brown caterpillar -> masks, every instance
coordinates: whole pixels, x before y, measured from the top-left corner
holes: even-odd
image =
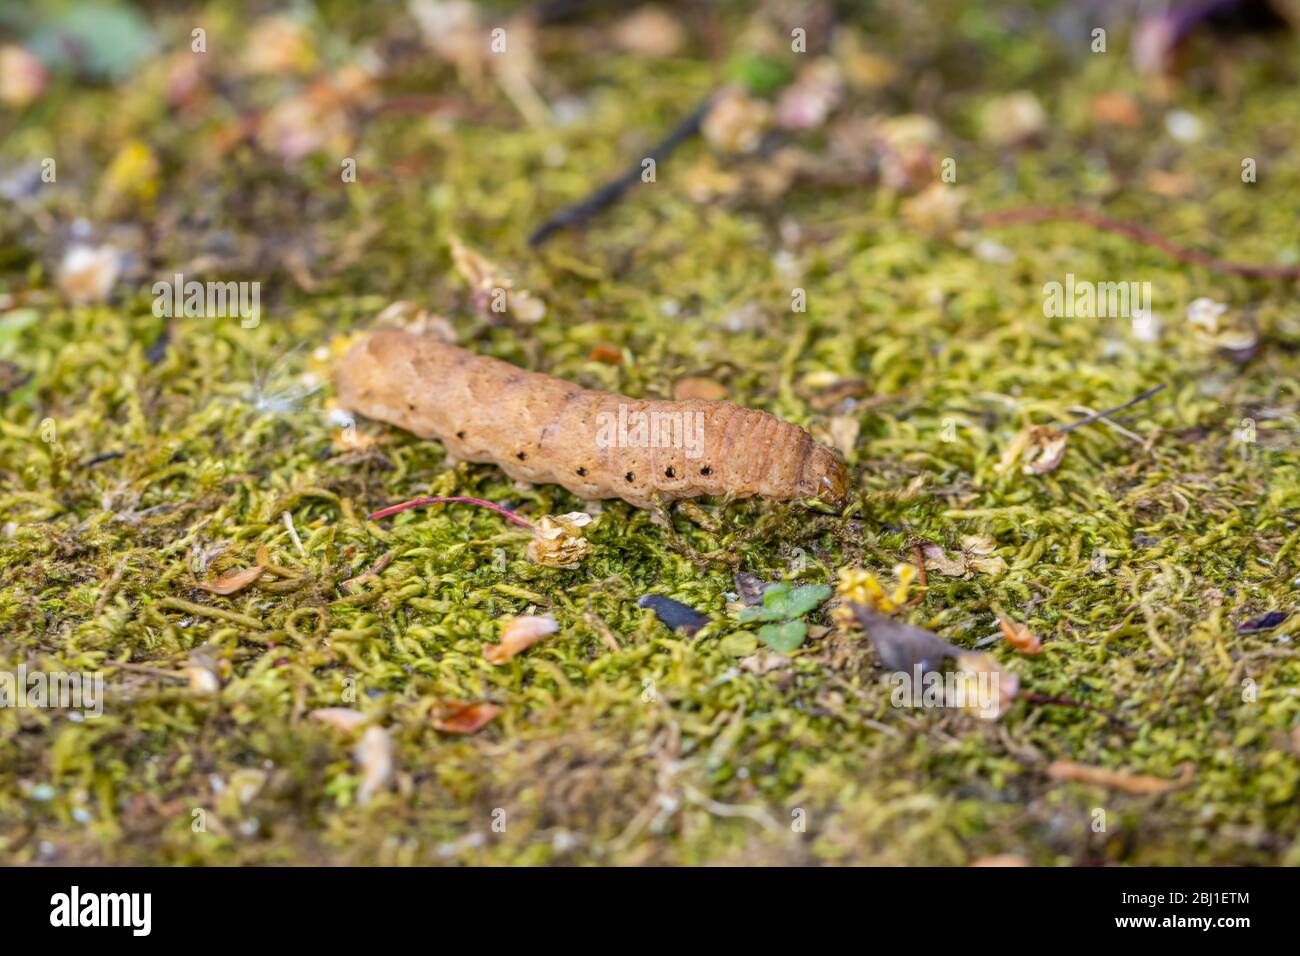
[[[453,459],[496,464],[514,480],[557,484],[583,499],[620,498],[641,508],[653,508],[657,500],[721,494],[787,499],[820,497],[839,507],[847,496],[849,478],[845,468],[830,450],[818,444],[801,428],[766,413],[723,401],[692,400],[680,401],[637,400],[613,393],[588,390],[547,375],[527,372],[504,362],[399,329],[384,329],[351,347],[335,375],[339,398],[344,407],[443,443]]]

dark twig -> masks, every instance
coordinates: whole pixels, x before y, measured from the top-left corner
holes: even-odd
[[[1147,390],[1126,402],[1114,407],[1097,412],[1057,429],[1057,433],[1067,433],[1080,427],[1110,416],[1117,412],[1122,411],[1149,398],[1165,388],[1165,383],[1161,383]]]
[[[1089,711],[1105,717],[1111,721],[1122,726],[1128,726],[1122,718],[1100,708],[1077,701],[1071,698],[1050,696],[1030,692],[1019,694],[1020,698],[1029,703],[1041,705],[1051,705],[1064,706]]]
[[[1291,280],[1300,279],[1300,266],[1260,265],[1223,260],[1203,251],[1179,245],[1157,232],[1139,224],[1117,219],[1083,207],[1035,207],[1031,206],[983,214],[977,221],[981,226],[994,227],[1019,224],[1033,224],[1054,221],[1070,221],[1083,223],[1100,230],[1124,236],[1140,243],[1156,248],[1181,261],[1201,266],[1212,271],[1252,278]]]
[[[578,225],[615,203],[628,189],[641,182],[643,158],[617,178],[601,186],[577,204],[566,207],[547,220],[531,234],[528,240],[530,247],[537,248],[559,231]],[[647,153],[645,158],[653,159],[657,165],[684,142],[698,132],[714,101],[711,95]]]

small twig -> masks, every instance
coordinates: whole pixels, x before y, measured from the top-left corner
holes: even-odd
[[[293,521],[292,514],[288,511],[283,512],[283,522],[301,558],[306,558],[306,553]]]
[[[1166,387],[1165,383],[1160,383],[1135,397],[1117,406],[1094,413],[1086,417],[1057,429],[1058,433],[1067,433],[1090,423],[1107,418],[1117,412],[1122,411],[1149,398],[1162,390]]]
[[[1020,694],[1019,697],[1029,703],[1044,705],[1052,705],[1065,706],[1088,711],[1098,714],[1117,724],[1127,727],[1127,723],[1119,717],[1100,708],[1080,702],[1068,697],[1056,697],[1029,692]]]
[[[918,570],[918,581],[921,587],[928,587],[927,575],[925,565],[923,549],[919,542],[912,542],[912,551],[915,563]]]
[[[528,242],[530,247],[537,248],[559,231],[582,223],[614,203],[630,188],[641,181],[643,158],[617,178],[601,186],[578,203],[564,208],[547,220],[530,235]],[[714,101],[711,95],[647,153],[646,157],[658,164],[684,142],[698,132]]]
[[[1117,219],[1084,207],[1042,207],[1031,206],[983,214],[978,219],[979,225],[988,227],[1061,221],[1080,222],[1100,230],[1117,234],[1162,251],[1176,259],[1217,272],[1254,278],[1292,280],[1300,278],[1300,266],[1261,265],[1224,260],[1202,251],[1177,244],[1155,231],[1139,224]]]
[[[528,520],[495,503],[478,498],[454,496],[456,497],[424,497],[415,499],[385,508],[368,515],[368,520],[375,520],[391,516],[410,509],[436,503],[467,503],[488,508],[506,517],[515,523],[531,529],[533,525]]]

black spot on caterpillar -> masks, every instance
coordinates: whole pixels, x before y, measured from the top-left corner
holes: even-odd
[[[756,495],[774,499],[821,498],[840,506],[848,493],[848,473],[832,451],[814,442],[804,429],[766,413],[723,401],[692,400],[678,401],[639,400],[612,393],[587,390],[551,376],[526,372],[504,362],[402,330],[384,329],[351,347],[335,375],[340,402],[351,410],[444,443],[453,459],[494,463],[515,480],[558,484],[583,499],[619,498],[647,509],[659,500],[728,494],[740,498]]]

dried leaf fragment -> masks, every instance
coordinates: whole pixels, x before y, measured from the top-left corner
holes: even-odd
[[[94,246],[78,243],[69,246],[60,265],[57,281],[60,291],[74,305],[106,302],[123,268],[124,254],[116,248],[108,245]]]
[[[859,420],[856,416],[844,415],[831,416],[827,424],[827,428],[832,444],[846,459],[851,458],[857,442],[861,425]]]
[[[580,529],[592,523],[592,516],[582,511],[555,516],[544,516],[534,524],[534,535],[527,552],[529,559],[535,563],[550,567],[572,569],[577,568],[592,550],[592,545],[582,534]]]
[[[351,708],[340,707],[317,708],[308,714],[312,719],[345,733],[349,733],[358,729],[367,722],[367,717],[359,711]]]
[[[431,724],[435,729],[445,733],[466,735],[475,733],[500,714],[502,708],[489,702],[483,701],[447,701],[435,706],[431,716]]]
[[[262,564],[224,576],[212,582],[200,582],[196,586],[200,589],[216,595],[225,596],[236,594],[259,579],[266,569]]]
[[[1049,426],[1034,426],[1030,425],[1018,432],[1006,448],[995,470],[999,474],[1005,473],[1023,460],[1021,469],[1024,474],[1040,475],[1054,470],[1060,465],[1066,450],[1068,435]]]
[[[552,614],[543,615],[524,615],[515,617],[508,621],[503,629],[501,644],[487,645],[484,649],[484,657],[494,664],[504,664],[536,642],[558,630],[558,624]]]
[[[354,756],[362,779],[357,792],[358,803],[364,804],[389,786],[393,778],[394,770],[393,745],[389,733],[383,727],[373,726],[366,730],[354,749]]]
[[[787,669],[790,665],[792,659],[783,654],[767,651],[763,651],[744,658],[739,662],[742,669],[760,676]]]
[[[475,306],[482,312],[506,312],[521,322],[536,323],[546,315],[546,307],[543,301],[526,290],[515,289],[513,279],[493,262],[467,246],[455,235],[451,235],[449,239],[454,267],[471,287]]]
[[[1238,313],[1229,313],[1228,306],[1202,296],[1193,301],[1188,308],[1187,318],[1197,339],[1206,347],[1238,353],[1247,352],[1258,344],[1258,333],[1246,317]]]

